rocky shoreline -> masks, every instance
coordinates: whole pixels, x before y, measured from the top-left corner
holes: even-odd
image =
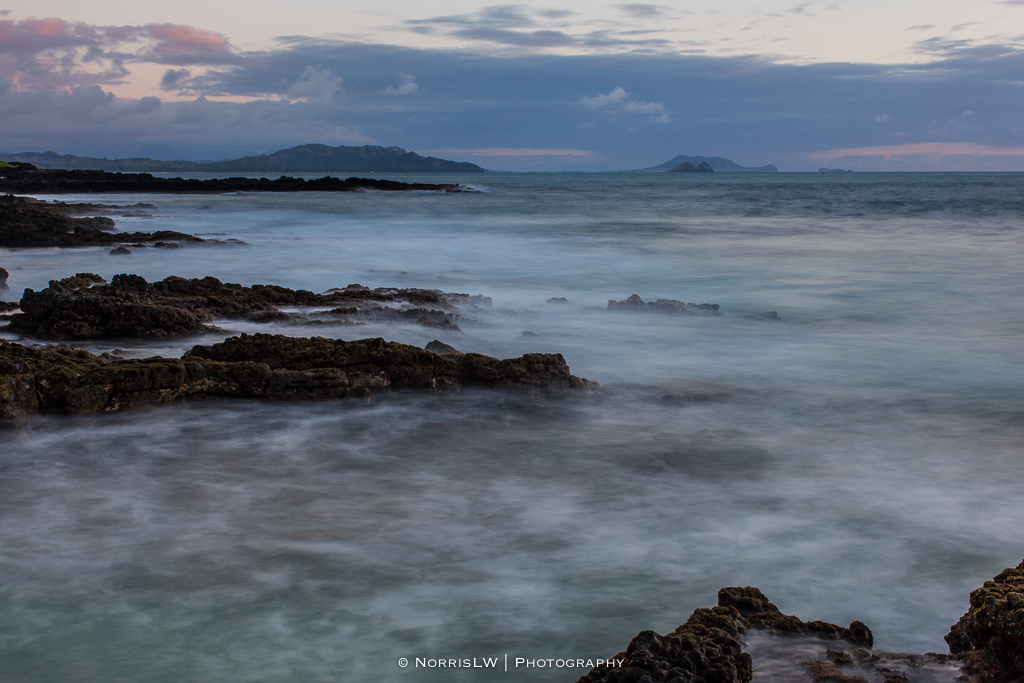
[[[111,412],[165,404],[180,399],[232,398],[289,401],[314,401],[369,397],[377,393],[398,390],[444,392],[473,387],[507,390],[536,397],[562,395],[596,387],[595,383],[573,376],[561,354],[526,354],[521,357],[502,360],[479,354],[447,351],[440,353],[378,338],[348,341],[318,337],[302,338],[266,334],[242,335],[208,346],[196,345],[179,359],[162,358],[122,359],[108,353],[98,355],[65,346],[31,347],[0,341],[0,428],[24,427],[32,415],[42,413],[77,415]]]
[[[782,646],[776,648],[797,661],[788,662],[791,673],[798,667],[802,670],[800,677],[819,683],[901,683],[942,680],[987,683],[1015,683],[1024,679],[1024,560],[1015,568],[1008,568],[970,594],[970,608],[945,637],[951,654],[905,654],[872,650],[873,636],[868,626],[857,620],[846,627],[820,621],[804,621],[781,612],[759,589],[750,586],[721,588],[716,607],[696,609],[686,622],[665,636],[646,630],[635,636],[626,649],[609,659],[621,662],[618,667],[597,666],[576,683],[749,683],[753,678],[754,660],[743,648],[744,642],[762,634],[777,637]],[[816,654],[799,661],[810,650]]]
[[[123,338],[152,339],[199,333],[208,330],[213,319],[246,320],[257,323],[280,322],[310,325],[351,325],[374,321],[412,323],[459,333],[458,321],[463,320],[458,307],[490,306],[490,297],[420,289],[383,287],[374,289],[355,284],[321,294],[274,285],[243,285],[223,282],[215,278],[188,279],[174,276],[152,283],[135,274],[115,274],[110,283],[94,273],[79,273],[72,277],[50,281],[49,286],[38,292],[26,288],[19,305],[21,312],[13,314],[8,330],[41,339],[59,341]],[[284,312],[280,307],[311,307],[328,309],[312,313]]]
[[[153,233],[133,232],[116,232],[115,221],[107,216],[79,216],[84,213],[119,211],[156,208],[146,204],[123,206],[92,204],[68,204],[61,202],[50,203],[29,198],[6,195],[0,197],[0,248],[84,247],[128,244],[160,246],[183,242],[202,243],[209,241],[193,235],[172,231],[158,231]]]
[[[96,170],[39,169],[28,163],[14,162],[0,169],[0,192],[16,194],[111,193],[146,193],[215,194],[243,192],[360,192],[368,190],[393,191],[477,192],[466,186],[450,183],[406,183],[388,180],[352,177],[345,179],[328,176],[312,180],[283,176],[274,180],[237,177],[206,179],[158,178],[146,173],[114,173]]]

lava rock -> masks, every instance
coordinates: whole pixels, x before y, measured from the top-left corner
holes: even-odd
[[[241,335],[210,346],[196,345],[180,359],[161,358],[125,359],[109,354],[94,355],[86,351],[63,346],[32,348],[0,341],[0,427],[24,426],[32,414],[43,413],[74,415],[115,411],[169,403],[180,398],[257,398],[288,401],[370,397],[372,393],[401,389],[440,392],[471,386],[510,390],[533,396],[558,395],[577,390],[588,390],[597,385],[572,375],[560,354],[528,354],[520,358],[501,360],[477,354],[440,354],[380,338],[350,341],[322,338],[296,338],[279,335]]]
[[[784,633],[816,634],[823,637],[847,640],[854,644],[870,647],[873,639],[870,630],[858,620],[846,628],[820,621],[804,622],[793,616],[785,615],[756,587],[724,587],[719,591],[717,607],[696,609],[686,622],[669,634],[662,636],[652,631],[643,631],[634,638],[624,652],[615,655],[612,659],[623,661],[619,666],[599,666],[580,679],[578,683],[748,683],[752,680],[753,665],[750,655],[743,652],[740,637],[751,628],[768,629]]]
[[[7,283],[8,277],[9,279],[9,274],[7,270],[3,268],[0,268],[0,293],[6,292],[10,290],[10,288]]]
[[[406,183],[388,180],[350,177],[344,180],[330,176],[308,180],[286,176],[274,180],[240,177],[205,179],[159,178],[147,173],[114,173],[98,170],[38,169],[30,164],[23,163],[14,168],[6,168],[0,180],[0,192],[28,194],[92,193],[160,193],[201,194],[245,192],[358,192],[367,190],[392,191],[478,192],[460,184],[440,184]]]
[[[99,246],[138,242],[152,242],[162,240],[184,240],[198,243],[205,241],[195,236],[172,231],[158,231],[154,233],[117,233],[113,219],[101,216],[79,217],[75,214],[90,210],[105,210],[114,208],[107,205],[50,203],[29,198],[8,195],[0,197],[0,248],[64,247]]]
[[[132,255],[132,252],[124,246],[120,246],[115,248],[110,251],[110,255]]]
[[[966,662],[963,670],[983,683],[1007,683],[1024,679],[1024,560],[1015,568],[1007,568],[970,594],[969,608],[945,637],[950,653],[963,658]]]
[[[442,355],[459,353],[457,349],[436,339],[434,339],[425,346],[425,350],[433,352]]]
[[[608,300],[607,310],[616,311],[629,311],[634,312],[638,311],[653,312],[672,315],[685,315],[697,313],[708,314],[715,314],[719,312],[720,305],[707,303],[697,304],[668,299],[659,299],[655,301],[645,303],[638,294],[634,294],[621,301]]]
[[[12,317],[11,330],[40,338],[60,341],[125,337],[150,338],[196,333],[215,318],[244,319],[259,322],[294,320],[302,317],[281,312],[278,306],[317,306],[346,304],[330,311],[339,321],[391,321],[413,323],[461,332],[455,321],[462,319],[443,291],[387,288],[333,290],[323,295],[304,290],[294,290],[274,285],[254,285],[250,287],[222,282],[216,278],[187,279],[174,276],[152,283],[135,274],[117,274],[108,285],[98,274],[79,274],[74,277],[48,283],[49,287],[38,292],[26,288],[21,303],[22,313]],[[384,306],[380,303],[400,304],[405,307]],[[427,301],[432,307],[421,306]]]

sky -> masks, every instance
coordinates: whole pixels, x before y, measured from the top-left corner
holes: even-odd
[[[47,151],[114,158],[221,159],[269,152],[305,143],[398,146],[420,153],[479,164],[490,169],[523,171],[618,170],[655,166],[679,154],[727,157],[747,167],[774,164],[784,171],[813,171],[822,166],[859,170],[1024,170],[1024,0],[822,0],[696,0],[661,3],[560,1],[493,4],[465,0],[407,1],[294,0],[287,5],[259,0],[177,0],[173,3],[141,3],[136,0],[0,0],[0,151]]]

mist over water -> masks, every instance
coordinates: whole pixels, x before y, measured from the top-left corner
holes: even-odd
[[[399,669],[398,657],[610,657],[643,628],[669,632],[725,585],[757,585],[785,612],[809,619],[867,622],[880,649],[945,652],[942,636],[966,609],[969,590],[1024,557],[1024,393],[1023,176],[1012,174],[683,175],[623,174],[493,175],[452,178],[485,189],[481,194],[362,194],[60,197],[65,201],[156,204],[153,219],[117,218],[123,231],[167,229],[244,240],[248,247],[194,246],[181,250],[140,249],[120,259],[101,249],[0,251],[14,298],[76,272],[197,277],[321,290],[348,285],[424,287],[491,296],[494,306],[463,311],[462,334],[396,324],[325,327],[218,322],[226,333],[155,342],[119,340],[81,344],[91,350],[173,355],[240,331],[387,339],[422,345],[436,337],[462,350],[507,357],[534,351],[563,353],[574,373],[603,385],[591,398],[533,401],[493,392],[377,396],[369,403],[190,402],[138,413],[81,418],[43,417],[22,433],[5,435],[0,464],[0,679],[16,681],[420,681],[577,680],[580,670]],[[675,317],[606,311],[606,302],[632,295],[721,304],[721,315]],[[744,317],[777,310],[779,323]]]

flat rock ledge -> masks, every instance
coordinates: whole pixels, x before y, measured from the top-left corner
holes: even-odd
[[[854,620],[847,628],[822,621],[804,621],[783,613],[758,589],[751,586],[721,588],[717,607],[696,609],[687,621],[667,636],[644,630],[632,640],[626,650],[611,658],[620,665],[596,667],[580,679],[577,683],[750,683],[755,662],[743,649],[742,637],[761,633],[793,637],[776,648],[795,657],[788,669],[801,668],[803,675],[816,683],[913,683],[917,681],[972,681],[976,683],[1018,683],[1024,679],[1024,560],[1017,567],[1004,570],[970,595],[970,607],[945,637],[950,654],[905,654],[872,650],[874,636],[864,623]],[[808,636],[828,645],[819,656],[804,660]]]
[[[457,322],[463,319],[457,307],[489,303],[487,297],[412,288],[370,288],[354,284],[322,294],[272,285],[245,286],[222,282],[216,278],[187,279],[174,276],[152,283],[135,274],[116,274],[108,284],[102,276],[91,273],[78,273],[73,277],[50,281],[48,287],[38,292],[26,288],[20,303],[21,313],[13,315],[8,330],[37,338],[55,341],[125,338],[161,338],[188,335],[204,331],[214,319],[242,319],[258,323],[280,322],[323,326],[353,324],[370,321],[412,323],[460,333]],[[313,315],[283,312],[281,306],[330,308]]]
[[[32,348],[9,342],[0,343],[0,427],[22,427],[36,413],[75,415],[109,412],[166,404],[181,398],[254,398],[287,401],[331,400],[349,397],[367,398],[376,393],[402,389],[432,392],[454,391],[464,387],[502,389],[537,397],[562,395],[595,387],[595,383],[571,375],[562,354],[526,354],[522,357],[502,360],[475,353],[449,353],[443,356],[417,347],[376,338],[351,341],[318,337],[300,338],[266,334],[242,335],[208,346],[196,345],[180,359],[163,358],[121,359],[106,353],[97,356],[84,350],[61,346]]]

